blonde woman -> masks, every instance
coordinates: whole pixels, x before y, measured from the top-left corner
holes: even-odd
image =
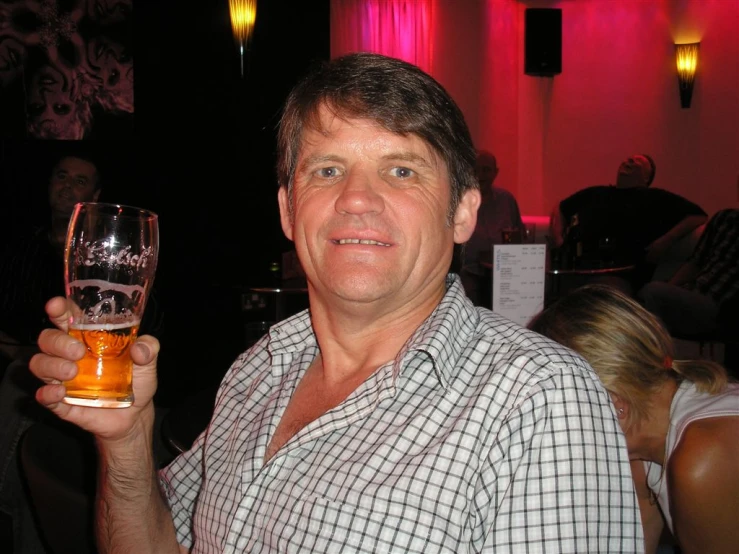
[[[647,554],[655,552],[665,523],[677,540],[682,554],[733,554],[739,551],[739,383],[730,382],[723,366],[704,360],[674,360],[672,339],[658,319],[629,297],[605,285],[588,285],[571,292],[534,318],[530,328],[578,352],[590,363],[611,395],[618,418],[625,435],[644,524]]]

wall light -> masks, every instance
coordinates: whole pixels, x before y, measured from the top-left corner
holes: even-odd
[[[700,42],[685,44],[677,44],[675,45],[681,107],[686,108],[690,107],[698,59],[699,46]]]
[[[234,35],[239,47],[241,59],[241,76],[244,77],[244,54],[249,45],[253,32],[256,16],[256,0],[229,0],[229,4],[231,23]]]

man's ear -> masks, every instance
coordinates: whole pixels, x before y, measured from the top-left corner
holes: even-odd
[[[461,244],[467,242],[474,232],[477,220],[477,214],[481,201],[481,195],[479,189],[467,189],[464,193],[455,212],[453,224],[454,226],[454,243]]]
[[[281,186],[278,191],[278,201],[280,213],[281,226],[285,235],[289,240],[293,241],[293,220],[291,212],[290,214],[289,199],[287,189],[285,186]]]

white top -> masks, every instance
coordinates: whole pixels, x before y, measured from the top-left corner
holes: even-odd
[[[672,401],[670,416],[670,427],[667,435],[665,451],[665,463],[669,464],[670,458],[677,446],[687,426],[694,421],[709,418],[731,416],[739,416],[739,383],[730,383],[723,392],[713,395],[697,391],[694,384],[689,381],[683,381],[679,387]],[[662,482],[663,477],[662,466],[655,463],[645,462],[645,470],[647,474],[647,483],[650,489],[656,494],[658,502],[670,531],[674,532],[669,506],[669,497],[667,484]]]

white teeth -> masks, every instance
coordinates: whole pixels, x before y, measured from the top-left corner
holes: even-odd
[[[338,242],[340,244],[357,244],[370,245],[387,246],[391,245],[384,243],[373,240],[367,239],[339,239]]]

